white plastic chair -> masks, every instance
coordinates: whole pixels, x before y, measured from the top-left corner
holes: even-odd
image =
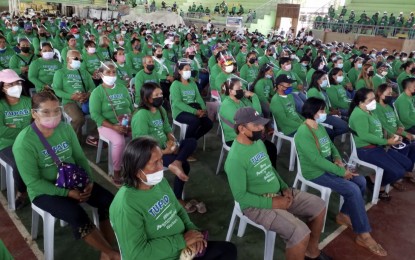
[[[84,115],[85,121],[84,125],[82,127],[82,135],[86,135],[88,134],[87,130],[88,120],[92,119],[90,115]],[[63,116],[65,121],[65,123],[70,124],[72,120],[72,118],[65,112],[63,112]]]
[[[59,50],[55,49],[53,49],[55,54],[57,57],[60,63],[61,61],[62,63],[62,58],[60,53]],[[65,59],[66,61],[66,56]]]
[[[357,151],[353,135],[351,133],[350,138],[351,154],[349,159],[349,163],[355,162],[357,165],[361,165],[374,170],[375,172],[375,181],[372,200],[371,204],[377,204],[379,197],[380,188],[384,170],[381,168],[377,166],[361,160],[358,158]],[[390,188],[390,187],[389,183],[386,187],[386,192],[389,192]]]
[[[1,172],[1,190],[3,190],[7,188],[7,192],[8,208],[11,210],[15,210],[15,202],[16,198],[15,191],[15,186],[14,181],[13,170],[11,166],[1,159],[0,158]]]
[[[294,171],[295,161],[295,155],[296,151],[295,149],[294,138],[292,137],[290,137],[279,131],[277,125],[275,118],[273,116],[274,130],[274,131],[271,142],[274,143],[275,143],[275,139],[277,139],[277,145],[276,143],[277,150],[277,154],[279,154],[281,150],[282,142],[282,140],[286,140],[290,142],[291,147],[290,148],[290,156],[289,167],[289,171]]]
[[[34,97],[32,96],[36,93],[36,89],[34,88],[30,88],[29,91],[30,97]]]
[[[257,228],[262,230],[265,234],[264,260],[272,260],[273,258],[274,248],[275,244],[276,232],[264,229],[265,227],[254,222],[244,215],[239,204],[236,200],[235,203],[231,219],[230,225],[227,232],[226,241],[230,241],[234,230],[236,222],[236,218],[239,217],[239,224],[237,236],[241,237],[244,235],[247,224],[249,224]]]
[[[108,172],[109,176],[113,176],[114,174],[114,170],[112,160],[112,145],[111,141],[103,136],[99,135],[98,147],[97,149],[96,164],[100,163],[102,150],[104,142],[108,144]]]
[[[230,147],[226,144],[225,138],[220,118],[219,114],[218,116],[218,121],[221,132],[222,146],[220,155],[216,171],[216,175],[218,175],[222,164],[225,152],[225,151],[228,152],[230,151]]]
[[[37,239],[38,233],[39,221],[39,217],[42,217],[43,221],[43,226],[44,248],[44,254],[45,260],[54,260],[54,229],[56,218],[49,213],[41,209],[32,203],[31,205],[32,209],[32,220],[31,235],[33,240]],[[98,209],[90,206],[87,204],[80,204],[83,206],[87,205],[92,208],[93,217],[93,221],[96,226],[99,227]],[[65,222],[61,220],[61,226],[65,226]]]

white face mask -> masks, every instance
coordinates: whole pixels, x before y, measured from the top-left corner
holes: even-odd
[[[96,52],[96,48],[92,47],[89,47],[87,50],[89,54],[94,54]]]
[[[22,90],[22,85],[15,85],[7,89],[7,95],[11,97],[20,98]]]
[[[376,101],[375,100],[371,101],[368,105],[367,103],[366,108],[368,111],[372,111],[376,109]]]
[[[119,46],[123,46],[124,45],[124,41],[120,41],[118,42]]]
[[[344,76],[338,76],[336,80],[338,84],[339,83],[342,83],[343,79],[344,81]]]
[[[403,60],[401,61],[405,62],[409,59],[406,57],[405,57],[401,59]]]
[[[321,86],[322,88],[326,88],[328,85],[328,80],[326,79],[322,81]]]
[[[292,65],[290,64],[288,65],[286,65],[285,68],[286,71],[290,71],[292,67]]]
[[[383,77],[387,75],[389,73],[386,71],[382,71],[381,74]]]
[[[77,60],[72,60],[70,65],[72,69],[77,70],[79,69],[81,65],[81,61]]]
[[[103,75],[102,79],[103,81],[106,85],[113,86],[117,78],[116,76],[107,76]]]
[[[343,63],[340,63],[339,65],[338,63],[336,67],[342,69],[343,67]]]
[[[234,69],[234,66],[232,65],[227,66],[225,68],[225,72],[228,73],[232,73]]]
[[[53,59],[54,55],[54,52],[43,52],[42,54],[42,58],[46,59],[47,60]]]
[[[208,42],[208,40],[203,40],[203,44],[205,44],[205,46]]]
[[[324,64],[320,64],[318,68],[320,70],[322,70],[324,68]]]
[[[191,71],[183,71],[182,74],[182,76],[184,80],[188,80],[191,76]]]
[[[159,184],[162,180],[164,176],[164,171],[162,170],[156,172],[151,174],[146,174],[141,170],[142,173],[145,174],[147,181],[143,181],[140,177],[140,179],[145,185],[152,186]]]

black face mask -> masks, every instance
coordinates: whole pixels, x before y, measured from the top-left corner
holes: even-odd
[[[244,93],[243,89],[240,89],[235,91],[236,92],[235,97],[236,99],[240,100],[244,97]]]
[[[30,51],[30,47],[22,47],[20,48],[23,53],[29,53]]]
[[[141,46],[139,45],[138,45],[134,46],[134,48],[135,50],[140,51],[141,50]]]
[[[162,54],[156,54],[156,58],[161,59],[162,58]]]
[[[189,59],[193,60],[195,56],[196,55],[188,55]]]
[[[383,100],[384,103],[390,105],[392,105],[393,97],[391,96],[385,96],[385,98]]]
[[[253,64],[258,60],[255,58],[251,58],[250,60],[249,58],[249,63],[252,64]]]
[[[247,137],[253,142],[260,140],[262,137],[262,130],[258,130],[260,131],[252,131],[252,135],[251,137]]]
[[[46,35],[46,33],[40,33],[39,36],[41,37],[45,37]]]
[[[157,108],[161,106],[162,106],[163,102],[163,97],[156,97],[158,98],[153,98],[153,100],[152,105]]]
[[[179,41],[175,41],[175,43],[177,46],[180,42]]]
[[[148,69],[151,73],[154,69],[154,65],[146,65],[147,71]]]
[[[410,72],[411,74],[415,74],[415,67],[411,69]]]
[[[373,77],[374,75],[374,71],[369,71],[368,74],[369,77]]]

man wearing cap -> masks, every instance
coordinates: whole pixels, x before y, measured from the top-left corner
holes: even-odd
[[[142,60],[144,69],[138,72],[136,76],[135,77],[135,105],[138,105],[140,102],[140,92],[141,88],[144,83],[153,82],[159,84],[160,84],[159,76],[158,75],[154,70],[155,67],[153,57],[151,56],[145,56]]]
[[[296,106],[294,98],[292,94],[293,88],[292,84],[296,81],[290,78],[285,74],[281,74],[276,78],[275,83],[276,93],[271,100],[270,107],[272,114],[275,119],[278,126],[278,130],[283,132],[285,135],[293,137],[296,132],[298,128],[305,120],[298,114],[296,110]]]
[[[286,243],[285,257],[289,259],[332,259],[317,248],[324,220],[325,210],[325,202],[316,196],[289,188],[272,165],[263,142],[260,139],[265,126],[269,120],[261,117],[252,107],[243,107],[238,110],[234,118],[237,136],[232,145],[225,164],[225,169],[234,199],[239,205],[245,216],[269,230],[275,231]],[[307,225],[296,217],[301,217],[308,220]]]
[[[387,64],[382,62],[378,62],[376,65],[376,72],[372,79],[374,90],[375,91],[377,90],[378,86],[387,82],[386,77],[386,76],[388,73],[388,68]]]

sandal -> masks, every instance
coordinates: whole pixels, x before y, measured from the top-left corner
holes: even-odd
[[[98,141],[100,141],[96,138],[92,136],[88,136],[86,140],[86,144],[87,144],[94,147],[98,147]]]
[[[404,186],[402,183],[396,182],[391,185],[396,189],[396,190],[401,192],[406,190],[405,184]]]
[[[190,213],[194,213],[197,209],[193,204],[194,203],[188,202],[187,202],[184,207],[185,208],[187,213],[190,214]]]
[[[415,183],[415,174],[411,172],[410,175],[411,176],[405,176],[405,177],[409,182],[414,183]]]
[[[372,253],[378,256],[387,256],[387,252],[386,251],[381,245],[377,243],[376,245],[368,245],[365,241],[358,238],[356,238],[355,241],[357,244],[367,249]]]
[[[124,182],[123,178],[119,177],[120,178],[117,178],[113,176],[111,176],[111,179],[114,185],[119,188],[120,187],[124,184]]]
[[[188,162],[194,162],[198,160],[194,157],[192,155],[191,157],[190,155],[187,159]]]
[[[194,200],[189,201],[189,203],[190,203],[197,209],[198,213],[203,214],[205,214],[207,212],[206,205],[205,206],[204,202],[197,202],[199,201],[192,199]]]
[[[387,193],[385,192],[380,192],[379,195],[379,199],[383,201],[390,201],[392,197]]]

